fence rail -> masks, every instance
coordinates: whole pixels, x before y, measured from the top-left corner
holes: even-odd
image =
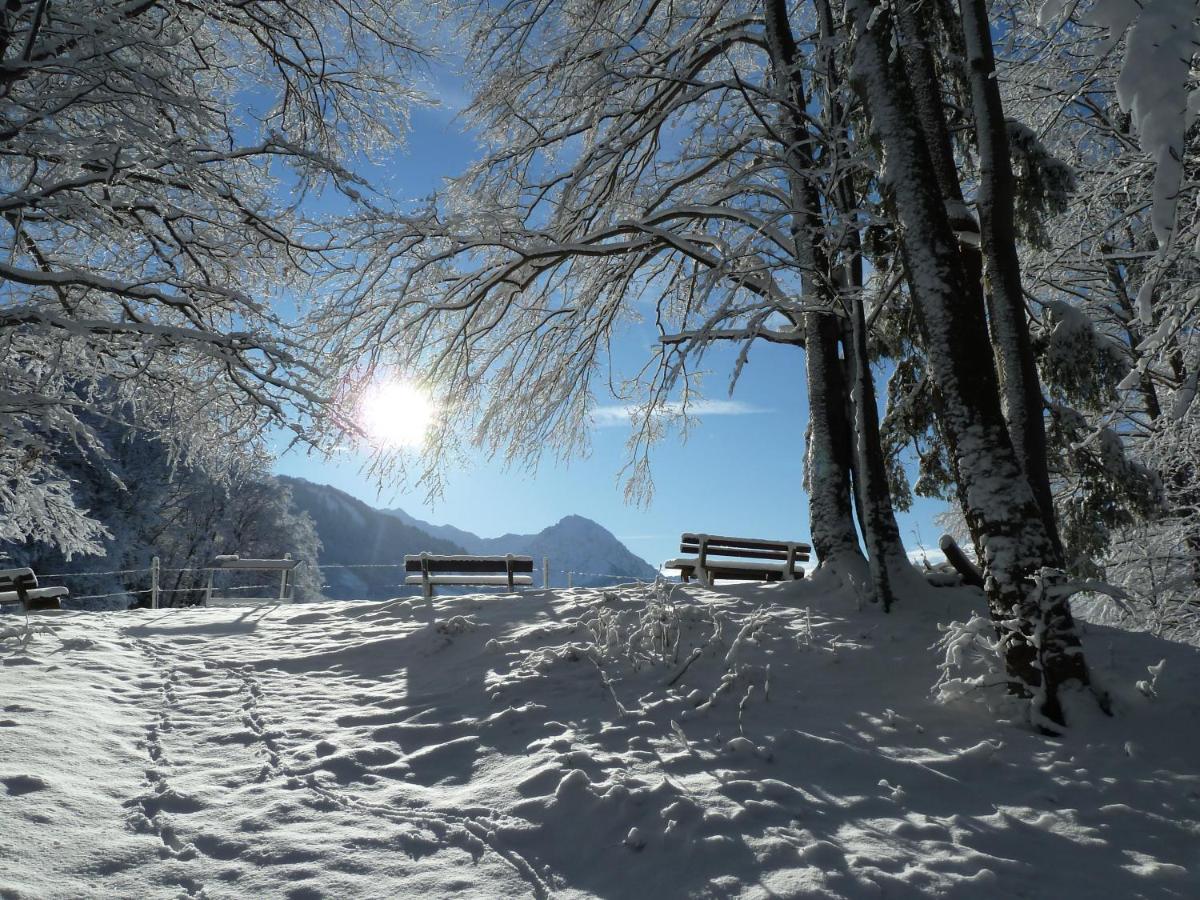
[[[211,576],[218,572],[229,572],[228,568],[216,566],[161,567],[159,557],[154,557],[148,567],[107,570],[38,574],[39,581],[48,579],[59,580],[83,579],[107,576],[146,575],[149,586],[145,588],[132,588],[104,593],[72,594],[69,600],[90,600],[151,595],[151,608],[160,608],[162,596],[172,594],[206,594],[206,584],[199,583],[192,587],[170,588],[161,586],[161,576],[191,574]],[[640,575],[618,573],[604,573],[550,568],[549,559],[542,557],[543,588],[548,588],[551,576],[565,576],[568,589],[572,588],[576,577],[611,579],[615,582],[630,581],[638,582],[646,580]],[[403,584],[404,563],[380,564],[324,564],[312,565],[302,560],[301,565],[320,571],[329,570],[369,570],[388,569],[397,570],[401,575],[396,584],[398,588],[407,590],[411,587]],[[277,585],[224,586],[221,590],[224,594],[254,591],[276,591]],[[275,596],[244,597],[244,599],[279,599]]]

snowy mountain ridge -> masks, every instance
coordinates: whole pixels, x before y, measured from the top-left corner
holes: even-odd
[[[384,599],[397,596],[403,592],[403,563],[405,555],[422,552],[453,554],[465,552],[460,545],[428,534],[335,488],[301,479],[281,476],[280,480],[290,488],[294,509],[308,514],[312,519],[322,546],[318,556],[325,582],[323,593],[333,599]]]
[[[294,507],[310,515],[323,545],[318,562],[325,567],[326,595],[335,599],[385,599],[402,593],[402,573],[398,568],[406,555],[424,552],[443,554],[513,554],[533,556],[539,584],[541,560],[548,557],[551,567],[551,586],[566,586],[568,571],[575,586],[610,586],[622,580],[653,580],[657,570],[628,550],[612,533],[587,517],[571,515],[535,534],[508,534],[491,539],[448,525],[434,525],[416,518],[399,509],[379,510],[336,488],[282,475],[280,480],[291,489]]]
[[[424,532],[459,544],[473,554],[501,554],[510,553],[533,556],[537,565],[544,556],[551,562],[551,587],[566,586],[566,572],[573,572],[573,585],[598,586],[613,585],[619,578],[653,580],[656,574],[654,567],[635,555],[609,531],[591,519],[577,515],[568,515],[555,524],[535,534],[508,533],[496,538],[486,538],[450,525],[435,525],[416,518],[398,508],[382,511]]]

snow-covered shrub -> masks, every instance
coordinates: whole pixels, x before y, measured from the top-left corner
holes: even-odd
[[[953,621],[947,625],[938,625],[941,635],[935,646],[943,653],[943,660],[938,666],[940,674],[933,687],[933,693],[939,702],[948,703],[977,693],[980,689],[1008,683],[1001,654],[1001,642],[996,633],[996,628],[989,618],[975,614],[967,622]]]
[[[594,650],[598,657],[629,662],[635,666],[673,664],[679,660],[683,620],[694,620],[694,607],[687,607],[693,612],[686,612],[672,599],[677,586],[660,581],[646,588],[627,591],[605,591],[601,601],[580,619],[590,633]]]

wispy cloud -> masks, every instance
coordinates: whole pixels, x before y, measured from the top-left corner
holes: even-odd
[[[772,410],[736,400],[698,400],[688,404],[688,414],[695,416],[736,416],[768,413]],[[608,427],[628,424],[631,416],[639,409],[633,405],[606,405],[597,407],[592,414],[592,422],[597,427]],[[662,416],[674,416],[682,413],[682,405],[679,401],[663,405]]]

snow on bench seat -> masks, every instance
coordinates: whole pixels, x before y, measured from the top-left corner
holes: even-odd
[[[508,579],[506,575],[487,576],[489,575],[468,576],[450,575],[449,576],[431,575],[428,579],[429,583],[436,585],[440,584],[447,585],[508,586]],[[533,584],[533,576],[519,575],[513,575],[513,585],[529,586]],[[405,578],[405,585],[421,585],[425,579],[420,575],[410,575]]]
[[[745,571],[761,574],[767,574],[776,573],[782,576],[786,569],[786,564],[744,562],[731,560],[714,560],[710,558],[706,563],[705,568],[711,569],[734,568]],[[696,568],[698,564],[697,558],[680,558],[666,562],[665,567],[675,569]],[[796,574],[804,571],[802,567],[793,567]]]
[[[32,569],[25,567],[5,570],[0,570],[0,604],[20,603],[26,611],[61,608],[60,598],[70,595],[69,590],[63,586],[39,587],[36,577]]]
[[[533,572],[533,557],[508,555],[501,556],[439,555],[425,553],[405,556],[405,572],[420,573],[406,576],[405,585],[422,585],[424,597],[432,598],[434,585],[446,585],[492,587],[506,587],[511,591],[517,586],[532,586],[532,575],[516,574]]]
[[[701,580],[711,584],[719,577],[728,580],[773,581],[803,579],[804,569],[796,564],[809,559],[810,545],[801,542],[781,541],[688,533],[681,535],[680,551],[696,553],[697,557],[679,558],[666,563],[664,568],[680,570],[680,579],[686,583],[697,573]],[[746,560],[769,560],[772,562],[751,562]],[[733,557],[728,559],[716,559],[712,557]]]

